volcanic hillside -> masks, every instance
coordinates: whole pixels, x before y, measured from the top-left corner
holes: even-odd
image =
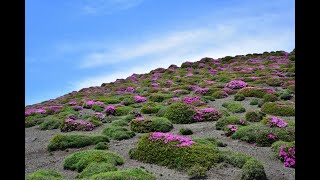
[[[167,68],[158,68],[145,74],[133,74],[125,79],[118,79],[114,82],[104,83],[100,86],[86,88],[37,104],[25,107],[26,145],[25,155],[26,179],[40,179],[44,177],[51,179],[171,179],[205,178],[210,179],[268,179],[272,180],[287,179],[294,179],[295,171],[295,51],[291,52],[276,51],[224,57],[217,59],[207,57],[195,62],[184,62],[181,66],[171,65]]]

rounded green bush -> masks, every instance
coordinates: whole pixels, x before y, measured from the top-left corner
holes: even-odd
[[[113,171],[117,171],[118,170],[116,166],[112,164],[103,162],[93,162],[89,164],[81,173],[76,176],[76,178],[89,178],[94,175],[97,174],[107,172]]]
[[[71,134],[56,134],[50,141],[47,148],[48,148],[48,151],[63,150],[67,149],[68,148],[78,148],[87,146],[99,143],[100,142],[109,142],[109,140],[106,136],[98,135],[91,135]]]
[[[193,166],[187,171],[187,174],[191,177],[189,178],[194,179],[205,178],[207,176],[206,173],[207,169],[197,164]]]
[[[284,105],[278,104],[274,102],[267,102],[261,107],[261,111],[264,113],[277,116],[295,116],[295,110],[294,106],[290,105]]]
[[[101,150],[105,150],[109,148],[109,144],[106,142],[100,142],[95,145],[95,149]]]
[[[278,98],[275,94],[269,93],[265,94],[263,97],[263,101],[266,102],[273,102],[278,100]]]
[[[128,106],[119,106],[115,108],[115,116],[122,116],[127,115],[131,110],[132,112],[133,108]]]
[[[241,180],[267,180],[266,174],[263,166],[261,162],[253,158],[252,158],[248,160],[247,160],[243,167],[242,166],[242,171]]]
[[[165,106],[161,107],[161,108],[156,114],[156,116],[161,117],[163,117],[166,111],[167,107],[168,106]]]
[[[101,112],[105,110],[105,106],[103,105],[95,104],[93,105],[92,105],[91,109],[95,111],[96,112]]]
[[[167,98],[169,96],[166,95],[155,93],[153,95],[152,93],[149,97],[149,100],[155,102],[161,102]]]
[[[251,111],[247,112],[245,115],[245,119],[250,122],[258,122],[262,120],[264,116],[261,112]]]
[[[192,123],[193,121],[193,120],[192,116],[196,113],[193,107],[189,105],[181,103],[173,103],[167,108],[165,113],[164,116],[165,117],[168,119],[173,123],[179,124],[183,124]]]
[[[180,134],[185,135],[189,135],[193,134],[193,131],[191,129],[187,128],[186,129],[182,128],[179,130]]]
[[[44,180],[48,179],[53,180],[63,180],[63,176],[58,172],[55,170],[48,170],[40,169],[32,173],[26,175],[25,179],[28,180]]]
[[[177,147],[175,141],[169,141],[167,144],[163,141],[154,141],[148,138],[149,134],[145,134],[140,138],[136,148],[130,150],[129,152],[130,158],[138,160],[147,163],[151,163],[156,164],[162,166],[166,166],[169,168],[174,168],[186,171],[192,167],[196,164],[198,164],[203,167],[207,170],[213,166],[217,163],[221,161],[221,157],[218,149],[211,144],[209,145],[201,144],[203,143],[192,144],[192,147]]]
[[[245,96],[242,94],[235,94],[234,99],[236,101],[241,101],[245,100]]]
[[[283,82],[280,78],[270,78],[266,81],[266,85],[267,84],[270,86],[280,86],[284,83]]]
[[[250,103],[250,105],[258,105],[259,101],[258,99],[253,99]]]
[[[246,111],[246,109],[238,102],[226,102],[221,105],[226,108],[227,108],[228,111],[235,113],[241,113]]]
[[[39,129],[42,130],[47,130],[58,129],[60,126],[62,122],[62,120],[61,119],[51,118],[49,119],[47,119],[42,122],[39,126]]]
[[[107,172],[96,174],[90,177],[90,179],[95,180],[134,180],[156,180],[156,177],[153,175],[141,169],[131,169],[127,170],[122,170]]]
[[[285,93],[280,94],[279,98],[283,100],[290,100],[293,96],[287,91],[283,92]]]
[[[225,91],[221,90],[217,91],[212,94],[212,97],[216,99],[220,99],[228,97],[228,95]]]
[[[102,134],[103,134],[115,140],[118,140],[129,139],[135,136],[135,133],[131,131],[124,127],[111,125],[112,126],[106,127],[108,128],[103,129]]]
[[[102,150],[86,150],[82,151],[79,151],[67,156],[64,161],[63,163],[63,167],[64,169],[77,170],[78,172],[82,172],[90,163],[97,162],[102,162],[109,163],[113,165],[121,165],[125,162],[124,161],[122,157],[116,153],[110,151]]]
[[[157,104],[153,102],[148,102],[144,104],[141,109],[141,112],[145,114],[150,114],[157,113],[161,108],[162,107]]]
[[[132,120],[130,123],[130,127],[132,131],[140,133],[155,132],[169,132],[173,127],[172,123],[167,118],[159,117],[155,117],[151,118],[147,118],[143,120]]]
[[[223,130],[227,125],[232,124],[241,125],[240,121],[240,117],[236,116],[225,116],[221,118],[216,122],[216,126],[215,124],[217,130]],[[245,124],[247,123],[244,120]]]
[[[246,97],[252,97],[261,98],[267,93],[264,89],[249,87],[245,88],[243,88],[238,91],[237,94],[242,94]]]

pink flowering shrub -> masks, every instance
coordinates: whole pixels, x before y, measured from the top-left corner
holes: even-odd
[[[83,109],[81,106],[72,106],[72,107],[75,111],[79,111]]]
[[[83,121],[78,121],[71,119],[67,119],[62,123],[61,128],[61,132],[79,131],[92,131],[95,127],[95,125],[89,122]]]
[[[267,126],[272,127],[277,127],[282,128],[287,126],[288,124],[288,123],[284,121],[280,118],[278,117],[273,116],[271,117],[270,117],[268,122],[266,124]]]
[[[195,142],[192,141],[191,138],[186,137],[182,136],[180,136],[168,133],[156,132],[152,132],[151,134],[150,132],[149,139],[150,139],[154,141],[163,141],[164,143],[173,142],[171,141],[175,141],[179,144],[176,145],[177,147],[186,146],[190,147],[191,145],[195,143]]]
[[[46,112],[46,110],[42,109],[27,109],[25,112],[25,117],[36,114],[45,114]]]
[[[112,115],[116,114],[115,113],[115,109],[116,111],[115,106],[107,106],[105,110],[107,116]]]
[[[68,105],[72,105],[72,106],[77,104],[77,102],[73,101],[72,101],[68,103]]]
[[[287,167],[295,168],[295,146],[294,146],[290,148],[289,148],[286,146],[282,146],[280,147],[280,151],[279,155],[280,159],[284,162],[284,166]]]
[[[134,92],[135,88],[133,87],[127,87],[126,91],[130,92]]]
[[[209,90],[209,88],[199,88],[201,87],[195,89],[195,94],[199,94],[203,95],[207,94],[207,93]]]
[[[230,124],[232,125],[227,125],[227,127],[225,129],[225,134],[226,136],[230,136],[238,130],[238,125]]]
[[[105,119],[106,115],[105,115],[100,112],[94,112],[96,113],[92,116],[93,120],[97,120],[102,121]]]
[[[202,108],[204,109],[199,109],[197,110],[195,115],[193,115],[193,117],[194,121],[198,122],[199,121],[216,121],[220,118],[222,117],[222,113],[217,110],[218,109],[212,108]]]
[[[98,105],[104,105],[104,103],[99,101],[95,102],[96,101],[87,101],[85,104],[85,108],[86,108],[90,109],[92,106],[97,104]]]
[[[233,80],[226,84],[226,87],[233,89],[239,89],[243,88],[247,86],[247,83],[243,81],[239,80]]]
[[[147,98],[137,95],[135,96],[134,97],[135,102],[137,102],[138,103],[147,101]]]
[[[182,101],[184,101],[182,102],[190,105],[199,106],[200,106],[206,103],[203,103],[205,102],[200,101],[200,97],[199,96],[196,96],[192,97],[184,97]]]

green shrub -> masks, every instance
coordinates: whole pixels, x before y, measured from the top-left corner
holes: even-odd
[[[251,125],[240,127],[231,137],[234,139],[239,139],[250,143],[254,143],[254,142],[261,146],[269,146],[276,141],[280,140],[285,141],[294,141],[295,139],[295,128],[291,126],[290,126],[283,128],[276,128],[278,127],[273,128],[260,124],[249,124]],[[276,139],[272,139],[268,138],[269,133],[274,135],[278,137]]]
[[[284,83],[283,82],[280,78],[270,78],[266,81],[266,85],[267,84],[270,86],[280,86]]]
[[[104,103],[108,105],[109,104],[117,104],[121,102],[121,100],[117,98],[110,97],[108,98],[102,98],[98,99],[99,101]]]
[[[51,119],[46,119],[39,125],[39,129],[43,130],[47,130],[58,129],[60,126],[62,122],[62,120],[54,118],[49,118]]]
[[[217,91],[212,94],[212,97],[216,99],[221,99],[227,97],[228,97],[228,95],[225,91],[221,90],[219,91]]]
[[[235,167],[242,168],[245,163],[251,158],[252,158],[252,157],[245,154],[232,152],[230,151],[223,151],[222,155],[224,162],[225,162],[234,166]]]
[[[156,116],[161,117],[163,117],[165,113],[168,106],[165,106],[161,107],[161,108],[156,114]]]
[[[92,178],[89,179],[96,180],[102,180],[106,179],[111,180],[156,180],[156,177],[153,175],[141,169],[130,169],[128,170],[122,170],[107,172],[96,174],[90,177]]]
[[[259,100],[258,103],[258,107],[261,108],[265,103],[265,101],[261,100]]]
[[[273,115],[278,116],[295,116],[295,110],[294,106],[290,105],[285,105],[278,104],[274,102],[267,102],[261,107],[261,111],[264,113]]]
[[[246,97],[242,94],[237,94],[234,96],[234,100],[237,101],[243,101],[245,98]]]
[[[110,151],[102,150],[85,150],[83,151],[79,151],[67,156],[64,161],[63,163],[63,167],[64,169],[77,170],[78,172],[82,172],[90,163],[97,162],[102,162],[109,163],[113,165],[122,165],[124,162],[123,158],[116,153]]]
[[[154,93],[155,94],[152,94],[149,96],[149,100],[155,102],[161,102],[167,98],[168,98],[168,95],[158,94],[159,93]]]
[[[89,164],[81,173],[76,176],[76,178],[89,178],[94,175],[97,174],[107,172],[113,171],[117,171],[118,170],[116,166],[112,164],[103,162],[93,162]]]
[[[115,109],[115,116],[122,116],[127,115],[131,110],[132,112],[133,108],[128,106],[117,106]]]
[[[214,138],[194,138],[193,141],[199,144],[206,145],[213,147],[223,147],[228,146],[222,142],[217,140]]]
[[[280,99],[285,100],[290,100],[293,96],[287,91],[283,92],[279,97]]]
[[[102,121],[91,118],[90,117],[89,122],[90,122],[96,126],[101,126],[103,124]]]
[[[295,61],[295,54],[290,54],[288,57],[289,60],[294,61]]]
[[[151,118],[147,118],[143,120],[132,120],[130,123],[130,127],[132,131],[141,133],[152,132],[169,132],[173,127],[172,123],[167,118],[159,117],[155,117]]]
[[[193,166],[187,171],[187,173],[191,178],[192,179],[196,179],[203,178],[207,176],[206,173],[207,169],[206,168],[201,166],[197,164]]]
[[[202,96],[201,99],[201,101],[207,102],[211,101],[215,101],[215,98],[211,96]]]
[[[290,142],[281,141],[278,141],[274,142],[271,146],[271,148],[275,156],[279,158],[279,155],[281,146],[286,146],[290,148],[294,146],[295,146],[295,142],[294,141]]]
[[[26,175],[25,179],[28,180],[44,180],[48,179],[53,180],[63,180],[63,176],[58,172],[55,170],[48,170],[40,169],[32,173]]]
[[[36,115],[25,117],[25,126],[26,128],[34,126],[42,123],[44,120],[45,115],[41,114],[36,114]]]
[[[134,96],[129,96],[131,97],[127,97],[123,99],[121,103],[125,105],[126,106],[130,105],[135,103],[135,101],[133,97]]]
[[[264,114],[260,112],[252,111],[250,111],[245,114],[245,119],[250,122],[258,122],[262,120],[265,115],[266,114]]]
[[[295,73],[295,66],[294,66],[290,68],[288,70],[289,73]]]
[[[90,108],[96,112],[101,112],[105,110],[105,106],[97,104],[93,104],[95,105],[91,105],[93,106]]]
[[[262,98],[267,92],[265,90],[258,88],[246,87],[248,88],[243,88],[238,91],[237,94],[242,94],[246,97],[251,97]]]
[[[172,123],[181,124],[185,124],[194,122],[192,117],[195,113],[195,111],[193,107],[189,105],[181,103],[173,103],[167,108],[165,113],[164,116],[165,117],[171,121]]]
[[[240,103],[236,102],[226,102],[221,105],[226,108],[227,108],[228,111],[235,113],[241,113],[246,111],[246,110]]]
[[[273,102],[278,100],[278,98],[275,94],[269,93],[265,94],[263,97],[263,101],[266,102]]]
[[[118,120],[112,121],[111,125],[114,126],[127,126],[128,124],[128,122],[126,120],[122,119]]]
[[[141,109],[141,112],[145,114],[150,114],[157,113],[161,108],[162,107],[157,104],[153,102],[148,102],[144,104]]]
[[[115,140],[118,140],[129,139],[135,136],[135,133],[131,131],[124,127],[118,126],[114,126],[112,125],[108,127],[104,129],[103,128],[102,134],[103,134]]]
[[[154,141],[148,138],[149,134],[145,134],[140,138],[136,148],[130,150],[129,152],[130,158],[142,161],[143,162],[156,164],[162,166],[166,166],[169,168],[175,168],[179,170],[187,170],[196,165],[199,165],[207,170],[213,166],[217,163],[221,161],[219,150],[215,147],[198,143],[196,144],[192,144],[192,147],[188,147],[182,146],[177,148],[176,141],[169,141],[167,144],[163,141]]]
[[[56,134],[51,140],[48,145],[48,151],[63,150],[67,149],[68,148],[78,148],[87,146],[99,143],[100,142],[109,142],[109,140],[106,136],[98,135],[89,135],[71,134]]]
[[[221,130],[225,129],[226,126],[230,124],[241,125],[243,125],[240,122],[240,117],[236,116],[225,116],[223,117],[216,122],[216,126],[215,124],[217,130]],[[244,123],[245,124],[246,124],[245,120]]]
[[[266,174],[263,166],[261,162],[253,158],[252,158],[248,160],[247,160],[245,164],[243,165],[242,170],[241,180],[267,180]]]
[[[258,105],[259,100],[257,99],[253,99],[250,103],[250,105]]]
[[[185,135],[189,135],[193,134],[193,131],[191,129],[187,128],[186,129],[182,128],[179,130],[180,134]]]
[[[105,150],[109,148],[109,144],[106,142],[100,142],[95,145],[95,149],[101,150]]]

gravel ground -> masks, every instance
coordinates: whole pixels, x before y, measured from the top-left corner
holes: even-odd
[[[213,137],[227,144],[227,146],[220,149],[226,149],[247,154],[255,157],[263,163],[267,176],[269,180],[291,180],[295,179],[295,170],[291,168],[285,168],[282,162],[276,159],[271,151],[270,147],[259,147],[243,142],[238,141],[222,135],[224,131],[219,131],[215,129],[215,122],[197,122],[199,123],[187,124],[174,124],[174,128],[170,133],[179,134],[179,129],[184,128],[190,128],[195,133],[189,136],[195,138]],[[67,179],[74,179],[78,172],[63,169],[63,161],[65,157],[75,152],[87,149],[93,149],[94,146],[89,146],[77,149],[70,149],[67,151],[56,151],[52,153],[49,153],[46,148],[48,143],[55,134],[61,133],[59,129],[42,131],[35,127],[25,128],[25,173],[31,173],[41,168],[46,169],[52,168],[58,170]],[[186,173],[181,172],[161,166],[139,162],[135,160],[129,159],[128,151],[136,145],[141,134],[137,134],[136,136],[128,140],[116,141],[111,140],[109,150],[120,154],[125,159],[125,163],[117,168],[121,169],[142,168],[154,174],[158,180],[185,180],[189,179]],[[229,166],[211,168],[207,173],[208,175],[207,179],[214,180],[238,180],[241,173],[240,169]],[[209,103],[208,106],[223,109],[222,104],[224,102],[233,101],[233,95],[226,98],[217,100]],[[246,109],[246,111],[259,109],[257,105],[253,106],[249,104],[253,98],[248,98],[240,102]],[[104,128],[110,125],[110,123],[106,123],[90,132],[72,132],[70,133],[89,134],[100,134]],[[245,113],[236,113],[236,115],[243,117]],[[284,118],[294,120],[294,117],[288,117]],[[92,112],[85,112],[86,114],[90,114]]]

